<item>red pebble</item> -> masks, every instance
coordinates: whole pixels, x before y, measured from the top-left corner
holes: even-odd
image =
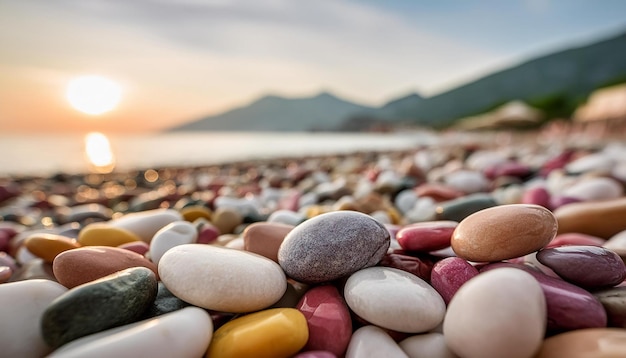
[[[457,257],[449,257],[440,261],[435,264],[431,273],[431,284],[443,298],[446,304],[448,304],[454,295],[463,284],[478,274],[478,270],[465,260]]]
[[[454,221],[445,221],[434,221],[411,224],[403,228],[397,233],[396,238],[399,244],[404,250],[411,251],[417,251],[426,252],[435,251],[449,247],[452,235],[458,223]]]

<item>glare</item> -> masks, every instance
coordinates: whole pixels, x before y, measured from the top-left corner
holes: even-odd
[[[121,97],[121,90],[120,86],[111,80],[100,76],[91,75],[76,78],[69,83],[66,90],[66,97],[73,108],[90,115],[99,115],[114,109],[119,104]]]
[[[85,140],[85,152],[89,163],[93,170],[99,173],[109,173],[115,168],[115,159],[108,139],[104,134],[97,132],[91,132],[86,135]]]

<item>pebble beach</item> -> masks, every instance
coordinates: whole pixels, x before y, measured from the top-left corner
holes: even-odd
[[[374,151],[242,161],[205,166],[156,168],[122,172],[0,177],[0,357],[272,357],[325,358],[338,357],[542,357],[626,357],[626,142],[621,138],[542,132],[499,132],[478,136],[444,133],[437,143],[390,151]]]

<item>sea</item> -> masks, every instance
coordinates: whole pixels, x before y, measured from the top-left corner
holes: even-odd
[[[112,135],[98,134],[89,136],[85,134],[51,135],[38,134],[28,135],[0,135],[0,177],[19,176],[45,176],[59,173],[76,174],[88,173],[97,170],[97,166],[107,166],[108,170],[123,171],[140,170],[173,166],[178,167],[211,165],[236,161],[332,154],[341,154],[359,151],[376,151],[401,150],[436,144],[441,138],[432,132],[420,131],[386,133],[332,133],[218,132],[186,132],[133,135]]]

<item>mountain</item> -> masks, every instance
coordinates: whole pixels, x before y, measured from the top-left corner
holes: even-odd
[[[397,99],[376,110],[369,112],[370,116],[400,121],[407,121],[420,125],[439,127],[445,127],[460,118],[485,112],[513,100],[522,100],[547,112],[548,116],[567,116],[597,88],[613,83],[626,82],[626,32],[618,36],[591,44],[558,52],[531,60],[516,66],[489,75],[446,92],[427,98],[412,95]]]
[[[231,110],[224,113],[200,119],[171,129],[177,131],[211,130],[216,131],[301,131],[324,130],[334,130],[347,118],[354,113],[373,110],[373,108],[349,102],[326,92],[323,92],[313,97],[299,98],[287,98],[271,95],[263,97],[246,106]]]

